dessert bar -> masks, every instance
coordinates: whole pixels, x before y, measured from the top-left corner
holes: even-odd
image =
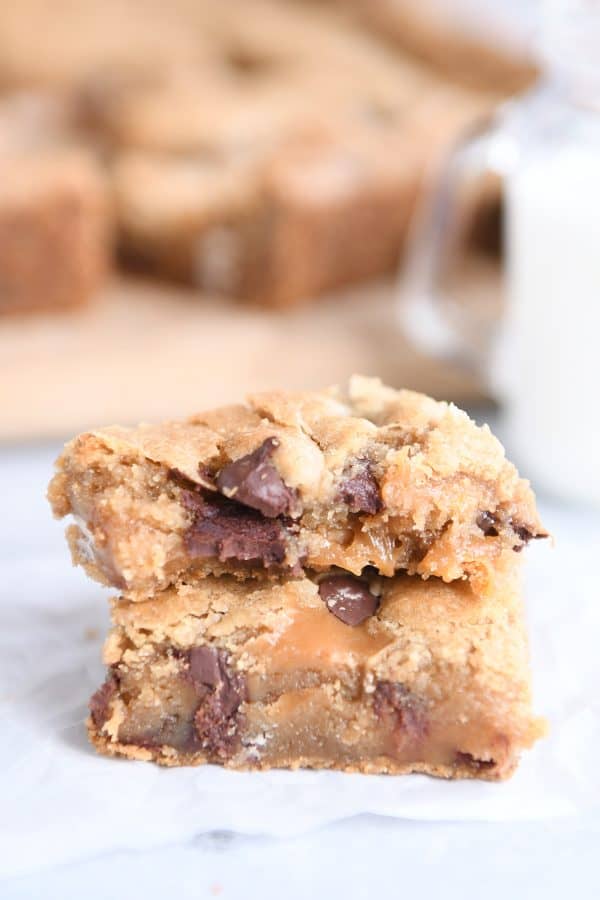
[[[50,98],[32,95],[19,95],[0,102],[0,313],[9,313],[32,309],[55,309],[84,303],[102,282],[109,264],[111,220],[107,183],[103,172],[92,154],[68,141],[62,133],[64,115]]]
[[[209,577],[193,585],[181,584],[142,604],[117,599],[112,606],[113,627],[104,650],[108,679],[91,699],[88,726],[93,743],[101,753],[154,761],[168,766],[216,763],[237,769],[317,767],[376,773],[424,772],[435,776],[502,779],[513,771],[520,753],[544,732],[543,721],[532,716],[526,642],[517,584],[512,579],[497,582],[494,594],[481,600],[464,581],[451,584],[402,575],[383,579],[372,570],[357,578],[336,570],[292,580],[240,584],[229,576]]]
[[[528,481],[522,480],[487,426],[479,427],[458,408],[413,392],[392,390],[376,379],[354,376],[345,390],[298,393],[272,392],[251,397],[246,405],[224,407],[178,422],[129,428],[112,427],[83,434],[65,447],[48,493],[56,515],[76,518],[68,533],[74,561],[85,566],[90,575],[125,592],[131,600],[141,600],[179,581],[211,574],[234,574],[237,578],[299,576],[307,569],[326,571],[334,566],[358,575],[368,566],[388,577],[399,571],[451,581],[466,577],[477,593],[493,590],[496,573],[513,568],[519,552],[531,538],[546,537]]]

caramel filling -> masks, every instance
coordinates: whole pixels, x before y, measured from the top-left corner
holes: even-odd
[[[248,641],[244,646],[244,652],[260,662],[260,672],[249,671],[247,675],[248,695],[251,702],[259,701],[287,690],[298,689],[319,682],[340,680],[350,692],[355,693],[370,660],[390,643],[392,637],[380,623],[373,619],[355,627],[348,626],[331,614],[323,603],[323,607],[304,607],[296,606],[286,609],[285,626],[276,632],[265,633]]]

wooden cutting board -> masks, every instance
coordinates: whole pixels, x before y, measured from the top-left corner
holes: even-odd
[[[0,319],[0,441],[14,441],[68,437],[87,427],[112,423],[131,423],[183,416],[204,408],[240,399],[249,392],[276,387],[311,388],[344,381],[353,372],[377,375],[394,386],[407,386],[464,404],[481,401],[482,391],[474,376],[427,359],[408,345],[397,323],[393,286],[388,284],[371,285],[337,295],[300,310],[285,314],[243,307],[185,290],[118,276],[88,307],[75,312]]]

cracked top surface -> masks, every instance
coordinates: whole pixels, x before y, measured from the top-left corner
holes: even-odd
[[[298,566],[321,570],[334,566],[357,573],[369,565],[388,576],[400,569],[449,581],[467,576],[478,589],[485,592],[495,571],[515,564],[515,553],[532,537],[545,536],[529,483],[522,479],[487,426],[479,427],[457,407],[410,391],[389,389],[378,380],[354,375],[346,388],[304,393],[270,392],[249,397],[248,402],[194,415],[189,420],[134,428],[111,427],[82,434],[67,446],[59,461],[49,494],[56,515],[74,513],[85,526],[87,542],[84,551],[81,532],[70,535],[75,557],[99,577],[127,591],[147,593],[175,582],[186,570],[209,567],[209,571],[234,571],[242,559],[244,577],[256,560],[247,544],[248,530],[272,534],[275,527],[285,548],[283,566],[298,575]],[[223,550],[226,521],[236,523],[236,547]],[[245,546],[239,551],[240,532]]]

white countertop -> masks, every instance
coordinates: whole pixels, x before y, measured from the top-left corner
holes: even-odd
[[[278,840],[216,832],[197,836],[193,841],[143,852],[121,851],[37,871],[0,883],[0,896],[5,900],[20,898],[86,898],[176,898],[225,897],[296,898],[310,896],[360,898],[369,896],[409,894],[428,897],[438,892],[456,900],[482,893],[488,898],[525,897],[563,898],[567,892],[578,898],[597,897],[599,883],[597,854],[600,843],[600,797],[585,812],[577,816],[533,822],[473,823],[425,823],[362,815],[296,838]],[[4,560],[61,554],[68,565],[61,524],[52,522],[43,496],[57,446],[0,449],[0,492],[4,514],[0,523],[0,557]],[[544,503],[544,514],[557,534],[586,536],[588,552],[594,541],[600,551],[600,515]],[[0,617],[4,617],[10,597],[1,596]],[[596,593],[600,580],[594,577],[588,583]],[[0,821],[0,836],[11,823]],[[553,565],[561,565],[559,553]],[[560,569],[555,580],[561,582]]]

